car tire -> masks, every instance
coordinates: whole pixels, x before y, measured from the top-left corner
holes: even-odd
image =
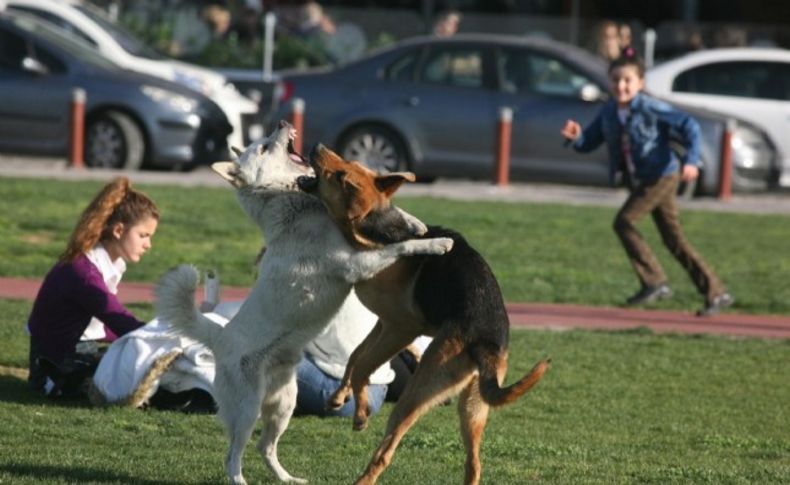
[[[145,151],[145,141],[142,131],[132,118],[126,114],[116,111],[107,111],[92,118],[86,126],[85,145],[85,163],[88,167],[133,170],[139,169],[143,162]]]
[[[408,170],[410,165],[407,151],[401,138],[393,131],[384,127],[373,125],[363,125],[353,129],[343,136],[338,144],[339,154],[343,159],[360,161],[373,170],[379,172],[394,172]]]

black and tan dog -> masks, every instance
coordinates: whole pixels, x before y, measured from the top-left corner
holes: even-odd
[[[451,237],[454,241],[453,249],[444,255],[402,258],[370,280],[357,284],[355,288],[360,300],[379,317],[378,324],[351,356],[341,386],[330,399],[329,406],[340,407],[352,391],[357,405],[354,420],[354,429],[364,429],[368,418],[366,386],[372,372],[421,335],[428,335],[434,338],[390,416],[385,436],[364,474],[356,483],[373,484],[389,464],[400,440],[417,419],[432,407],[461,392],[458,405],[463,439],[467,451],[465,484],[478,484],[480,479],[479,446],[490,408],[510,403],[534,386],[548,368],[549,360],[539,361],[527,375],[508,387],[501,387],[507,367],[509,320],[498,284],[488,264],[457,232],[430,225],[426,237]],[[346,161],[319,144],[311,153],[310,162],[316,173],[316,178],[301,178],[301,188],[320,197],[349,242],[361,248],[376,248],[402,236],[384,232],[386,218],[397,216],[390,203],[390,197],[404,181],[414,181],[413,173],[399,173],[378,175],[357,162]]]

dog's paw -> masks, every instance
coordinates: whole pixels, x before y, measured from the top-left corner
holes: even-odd
[[[428,229],[427,225],[420,220],[414,216],[398,207],[394,207],[399,211],[407,225],[408,232],[413,235],[417,236],[421,236],[427,233]]]
[[[441,238],[435,238],[428,241],[432,241],[432,245],[431,247],[435,253],[440,255],[449,252],[453,247],[454,243],[454,239],[448,238],[443,237]]]

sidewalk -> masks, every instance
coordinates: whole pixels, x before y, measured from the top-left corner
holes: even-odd
[[[513,328],[567,330],[572,328],[610,330],[622,330],[646,327],[657,333],[708,334],[746,337],[790,339],[790,317],[749,315],[727,313],[701,319],[690,313],[675,311],[629,309],[610,307],[533,303],[508,303],[507,308],[511,324]],[[30,300],[34,298],[40,285],[40,280],[32,279],[0,278],[0,298]],[[124,303],[137,302],[151,302],[153,298],[153,285],[137,283],[121,283],[119,291],[120,298]],[[244,299],[248,294],[248,289],[236,287],[223,287],[220,294],[224,300]],[[202,288],[196,292],[196,300],[201,301]]]
[[[403,185],[397,193],[397,197],[421,196],[470,201],[474,200],[508,202],[548,203],[618,207],[623,203],[627,195],[625,189],[535,183],[515,182],[503,187],[496,186],[488,181],[481,181],[440,179],[433,183],[427,184],[412,183]],[[121,175],[128,176],[135,184],[157,184],[196,187],[202,186],[227,188],[228,184],[206,166],[187,173],[163,171],[123,171],[99,169],[70,169],[65,160],[56,158],[38,158],[0,154],[0,176],[24,178],[53,178],[63,180],[97,180],[106,181]],[[763,214],[790,214],[790,193],[771,192],[755,194],[736,194],[726,201],[712,197],[705,197],[679,201],[682,209]]]

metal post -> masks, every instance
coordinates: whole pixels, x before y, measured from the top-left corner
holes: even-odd
[[[297,133],[296,139],[294,141],[294,150],[298,153],[302,153],[303,133],[305,102],[302,98],[294,98],[292,102],[292,124]]]
[[[268,83],[273,80],[272,68],[274,44],[274,33],[277,19],[275,14],[272,12],[266,12],[264,19],[264,33],[263,56],[263,81]]]
[[[719,191],[718,198],[724,200],[730,199],[731,195],[733,162],[732,159],[733,152],[732,147],[732,135],[736,127],[736,121],[733,119],[728,119],[722,136],[719,181]]]
[[[646,68],[650,68],[654,63],[655,46],[657,37],[656,31],[652,28],[648,28],[644,33],[644,46],[645,50],[644,57],[644,63]]]
[[[509,168],[511,145],[511,139],[513,110],[509,107],[502,107],[499,112],[499,116],[497,128],[496,161],[494,177],[494,183],[499,186],[504,186],[508,185],[509,179]]]
[[[86,91],[81,88],[75,88],[72,92],[72,97],[70,110],[71,132],[70,147],[69,164],[71,168],[84,168],[84,138]]]

